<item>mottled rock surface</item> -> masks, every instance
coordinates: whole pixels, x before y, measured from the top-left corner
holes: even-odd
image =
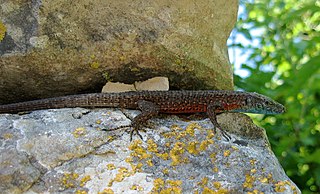
[[[104,192],[109,193],[146,193],[163,191],[177,193],[181,191],[185,193],[208,193],[212,192],[223,193],[243,193],[247,192],[258,193],[301,193],[295,185],[286,175],[270,148],[264,130],[254,125],[246,115],[240,114],[223,114],[218,116],[218,121],[233,137],[232,143],[221,139],[219,133],[213,133],[213,126],[209,119],[198,116],[183,117],[163,115],[150,120],[145,132],[141,132],[143,141],[136,135],[131,143],[130,136],[126,130],[108,131],[101,131],[102,128],[108,129],[130,124],[130,120],[118,109],[97,109],[91,110],[77,108],[67,109],[35,111],[29,114],[21,115],[0,114],[0,188],[2,193],[16,193],[29,192],[33,193],[58,192],[73,193],[83,191],[90,193]],[[123,110],[128,117],[135,117],[140,111],[133,111]]]
[[[165,76],[169,78],[172,88],[179,89],[233,89],[232,72],[228,59],[226,41],[236,21],[238,1],[203,0],[189,1],[155,0],[151,1],[137,0],[124,1],[112,0],[81,0],[77,1],[57,0],[42,0],[24,1],[0,0],[0,103],[5,103],[70,94],[100,91],[103,84],[107,81],[121,82],[129,84],[156,76]]]

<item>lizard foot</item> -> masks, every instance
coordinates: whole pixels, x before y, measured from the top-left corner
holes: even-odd
[[[144,140],[143,139],[142,136],[139,132],[139,130],[146,131],[142,129],[139,129],[135,127],[131,124],[130,125],[127,125],[116,127],[117,128],[107,129],[104,128],[100,130],[105,131],[114,131],[127,128],[131,128],[130,133],[130,141],[132,141],[134,133],[140,137],[140,139]]]

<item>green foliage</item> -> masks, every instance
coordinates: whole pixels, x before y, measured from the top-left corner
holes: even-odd
[[[242,64],[242,68],[250,72],[248,77],[235,76],[235,83],[237,87],[249,91],[255,91],[269,96],[278,101],[286,106],[287,111],[284,115],[269,116],[265,116],[258,121],[266,129],[274,151],[287,174],[297,185],[304,193],[314,193],[319,192],[320,188],[320,66],[320,2],[315,0],[304,0],[300,1],[296,0],[262,0],[251,2],[240,2],[245,8],[244,13],[240,15],[239,21],[236,27],[237,36],[241,35],[249,40],[258,41],[260,44],[253,44],[245,45],[240,42],[235,42],[229,47],[240,49],[249,55],[246,64]]]

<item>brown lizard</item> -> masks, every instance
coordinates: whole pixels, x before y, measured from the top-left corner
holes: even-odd
[[[134,129],[130,132],[137,131],[142,124],[149,119],[159,113],[171,114],[188,113],[206,112],[212,123],[214,124],[215,128],[219,128],[224,136],[230,140],[230,136],[222,130],[216,119],[216,114],[226,112],[238,112],[264,114],[276,114],[283,113],[285,110],[284,106],[265,96],[255,93],[236,91],[214,90],[206,90],[202,91],[146,91],[134,92],[112,93],[97,93],[74,95],[59,97],[2,105],[0,105],[0,113],[14,113],[44,109],[66,108],[79,107],[89,108],[108,107],[114,107],[130,109],[140,109],[142,113],[134,118],[131,125]]]

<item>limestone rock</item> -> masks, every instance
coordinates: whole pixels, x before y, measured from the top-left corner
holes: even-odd
[[[233,139],[230,143],[222,139],[219,133],[213,133],[213,126],[209,119],[195,116],[181,118],[177,116],[163,115],[150,120],[145,132],[141,131],[143,141],[137,136],[130,142],[130,134],[124,129],[113,131],[107,130],[130,124],[130,120],[125,115],[132,118],[140,112],[124,110],[125,116],[119,109],[98,109],[90,110],[79,108],[74,109],[43,110],[24,115],[0,114],[0,121],[0,187],[2,193],[56,193],[60,192],[71,193],[83,191],[90,193],[106,192],[123,193],[144,193],[166,191],[189,193],[207,193],[211,192],[224,193],[245,193],[249,192],[278,193],[301,193],[294,183],[288,178],[270,148],[263,129],[256,127],[246,115],[232,113],[218,115],[218,121],[231,135]]]
[[[233,89],[232,72],[228,59],[226,41],[235,23],[237,15],[238,1],[234,0],[228,1],[212,0],[183,1],[161,0],[146,1],[140,0],[121,1],[115,0],[81,0],[77,1],[55,0],[14,1],[9,0],[0,0],[0,103],[5,103],[71,94],[100,91],[106,81],[120,82],[129,84],[156,76],[167,76],[173,89]]]

